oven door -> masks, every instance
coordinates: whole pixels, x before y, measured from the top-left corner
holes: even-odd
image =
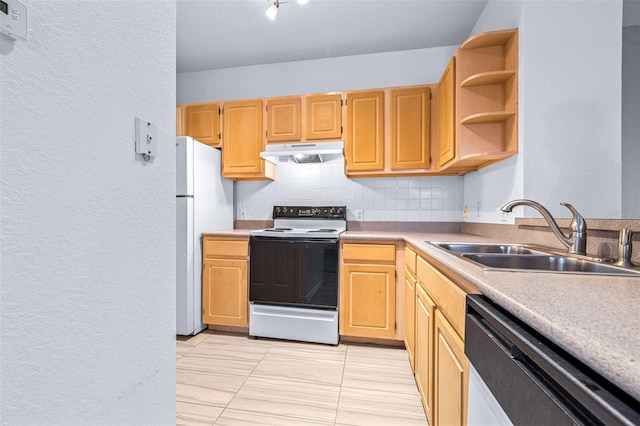
[[[339,244],[337,239],[296,239],[261,237],[250,237],[250,274],[249,301],[254,303],[337,310],[338,292],[338,256]]]

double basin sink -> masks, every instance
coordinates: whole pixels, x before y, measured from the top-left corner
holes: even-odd
[[[503,270],[533,272],[542,272],[628,276],[640,277],[640,270],[616,266],[604,259],[600,259],[583,256],[560,253],[550,248],[516,244],[464,243],[442,242],[427,242],[433,245],[481,266],[486,270]]]

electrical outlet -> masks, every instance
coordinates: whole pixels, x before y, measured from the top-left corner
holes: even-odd
[[[362,210],[354,210],[352,211],[356,221],[363,221],[364,211]]]
[[[480,217],[481,216],[480,207],[480,202],[477,202],[477,212],[476,217]]]
[[[463,211],[464,219],[468,219],[469,214],[469,210],[468,205],[464,205]]]
[[[246,208],[242,208],[241,210],[240,208],[240,219],[245,219],[246,217]]]

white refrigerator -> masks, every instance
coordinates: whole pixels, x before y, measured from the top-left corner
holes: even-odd
[[[176,318],[177,322],[176,331],[177,335],[194,335],[207,327],[202,322],[202,232],[226,229],[233,229],[233,182],[221,177],[221,151],[187,137],[178,137],[176,141],[177,196],[176,200],[177,212],[177,273],[176,292],[177,300]]]

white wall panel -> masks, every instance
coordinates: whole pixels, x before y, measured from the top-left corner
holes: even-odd
[[[29,41],[17,41],[12,49],[4,38],[0,49],[1,197],[1,342],[2,390],[0,402],[1,423],[15,425],[70,424],[173,424],[175,420],[175,207],[175,0],[158,2],[88,1],[25,1],[29,9]],[[137,116],[158,125],[158,156],[146,165],[134,154],[134,120]]]

